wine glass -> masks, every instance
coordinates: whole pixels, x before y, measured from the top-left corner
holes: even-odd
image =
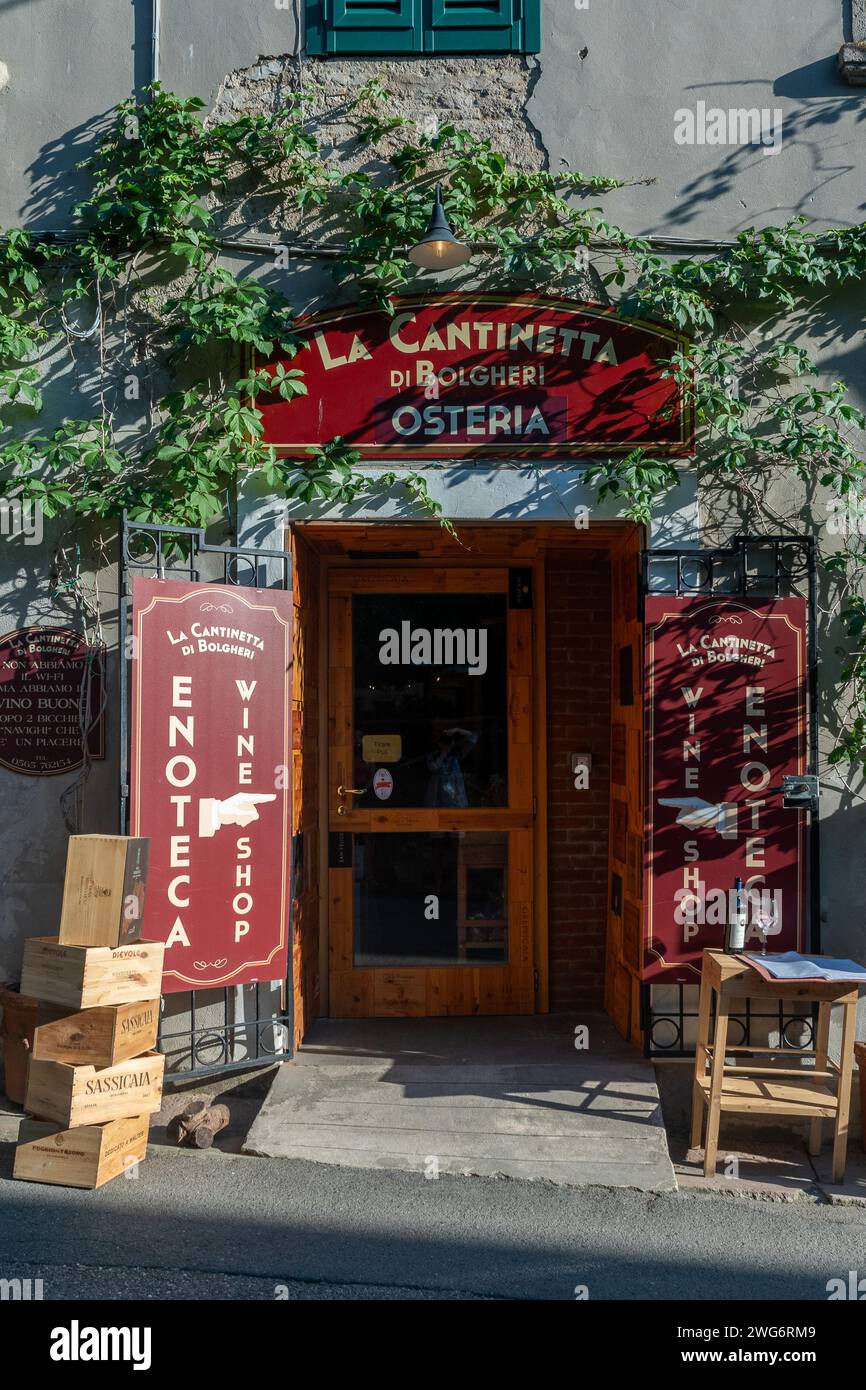
[[[764,892],[761,896],[761,900],[753,920],[761,941],[761,956],[767,956],[767,937],[779,934],[781,930],[780,912],[775,894]]]

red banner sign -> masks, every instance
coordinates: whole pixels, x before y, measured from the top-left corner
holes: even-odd
[[[152,837],[148,889],[148,937],[166,941],[164,992],[283,978],[287,967],[291,812],[290,737],[291,595],[287,592],[136,578],[133,590],[133,650],[131,835]]]
[[[747,949],[758,947],[765,932],[768,951],[800,950],[804,945],[806,812],[784,808],[779,790],[783,774],[806,773],[806,605],[800,598],[770,601],[652,595],[646,601],[648,755],[644,979],[658,983],[697,982],[703,949],[723,945],[735,878],[742,878],[748,901]]]
[[[434,297],[396,297],[393,316],[354,307],[299,319],[296,326],[305,346],[285,367],[303,371],[308,394],[286,401],[277,395],[257,397],[264,419],[264,438],[287,456],[303,456],[310,448],[340,436],[368,457],[423,457],[506,456],[536,459],[577,456],[596,451],[620,452],[642,445],[675,454],[692,451],[692,415],[673,380],[661,376],[673,353],[684,348],[685,340],[663,327],[622,319],[602,308],[542,298],[451,293]]]

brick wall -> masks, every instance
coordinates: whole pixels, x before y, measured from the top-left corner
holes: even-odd
[[[580,553],[577,536],[574,557],[549,559],[547,574],[548,805],[550,1008],[556,1012],[602,1008],[608,865],[609,770],[611,642],[610,627],[610,567],[603,552]],[[570,769],[571,753],[591,752],[592,764],[588,790],[576,791]]]

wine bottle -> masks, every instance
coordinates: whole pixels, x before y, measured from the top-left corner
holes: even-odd
[[[724,951],[731,953],[738,953],[744,949],[747,923],[747,901],[743,886],[742,877],[735,877],[733,892],[729,896],[729,909]]]

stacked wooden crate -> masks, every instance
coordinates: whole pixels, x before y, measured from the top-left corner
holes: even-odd
[[[97,1187],[145,1159],[150,1115],[160,1109],[165,1058],[154,1050],[157,1034],[164,944],[141,939],[149,841],[127,837],[77,836],[70,839],[59,937],[32,937],[25,945],[21,990],[40,1001],[24,1104],[30,1117],[21,1122],[13,1176],[25,1180],[88,1188]]]

